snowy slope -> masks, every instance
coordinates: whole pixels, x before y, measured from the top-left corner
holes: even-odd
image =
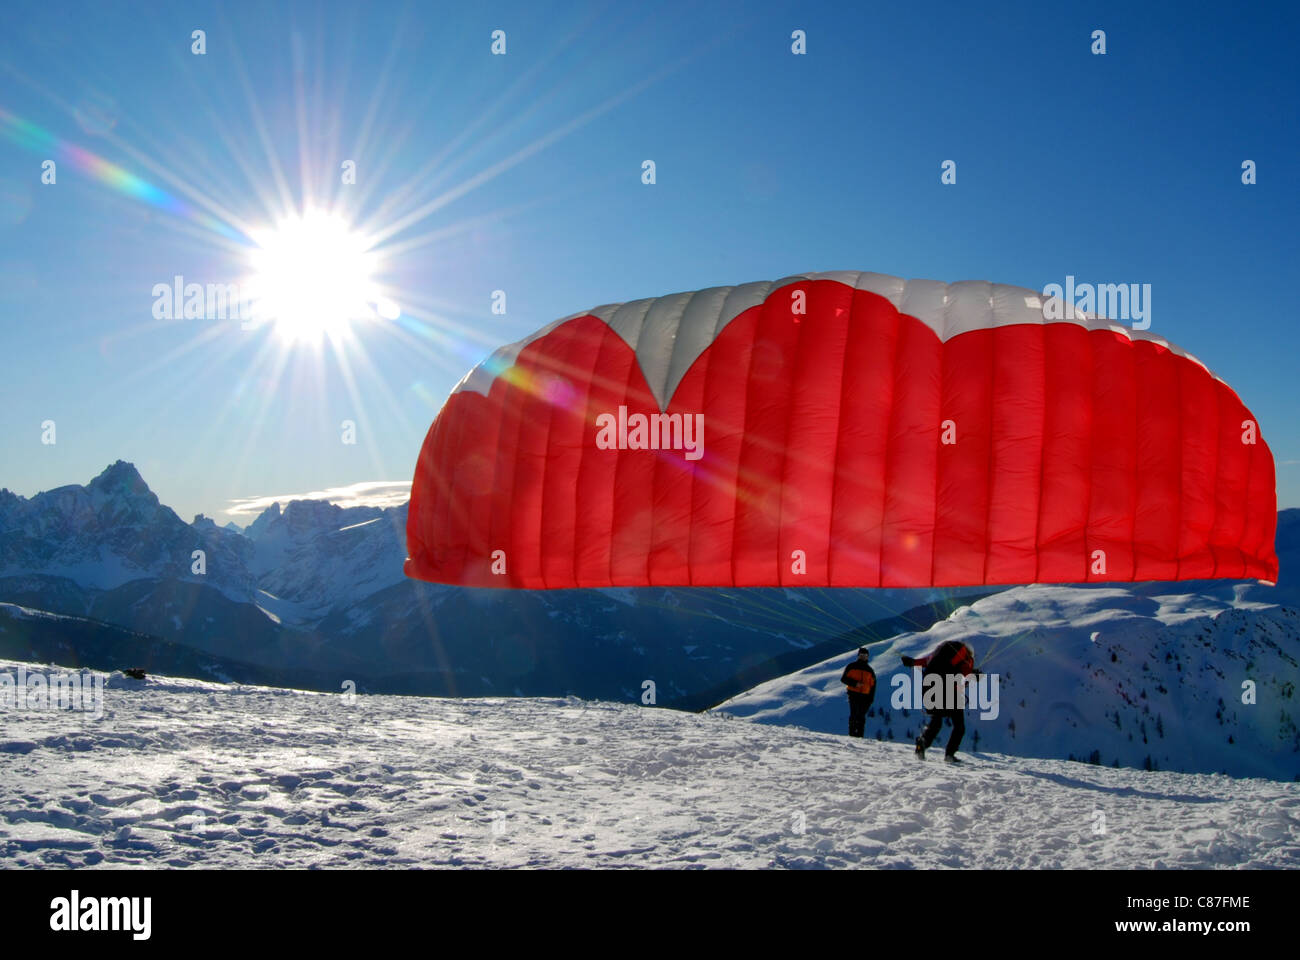
[[[0,601],[0,657],[21,661],[53,662],[92,670],[111,671],[134,667],[158,673],[225,682],[241,682],[280,686],[304,686],[313,689],[333,691],[339,687],[339,675],[309,670],[297,665],[290,670],[280,670],[208,655],[191,647],[162,639],[156,636],[129,631],[111,624],[85,618],[51,613]]]
[[[1009,589],[962,608],[924,632],[903,633],[870,649],[879,684],[866,736],[909,743],[926,721],[920,711],[891,707],[894,678],[904,675],[900,655],[922,656],[947,639],[958,639],[973,647],[980,670],[998,675],[999,715],[984,720],[968,709],[966,749],[990,750],[1031,757],[1095,759],[1102,764],[1285,779],[1300,779],[1300,698],[1300,612],[1293,608],[1235,599],[1246,591],[1228,584],[1209,586],[1206,593],[1180,592],[1172,583],[1089,587],[1032,586]],[[846,698],[838,677],[854,651],[753,688],[717,708],[732,716],[841,734],[847,725]],[[1255,704],[1243,704],[1243,681],[1255,681]]]
[[[8,711],[0,728],[0,867],[48,866],[366,867],[370,866],[961,867],[1300,867],[1300,784],[1139,771],[992,755],[959,768],[937,762],[918,763],[903,746],[702,715],[608,703],[533,699],[447,700],[380,696],[355,698],[184,680],[131,681],[112,676],[101,721],[71,712]],[[0,662],[0,672],[17,673],[17,664]]]

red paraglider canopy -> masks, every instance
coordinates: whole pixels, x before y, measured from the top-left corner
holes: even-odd
[[[1195,358],[1157,336],[1072,310],[1031,290],[982,282],[943,283],[848,272],[813,274],[611,305],[565,318],[492,355],[457,386],[427,434],[417,465],[408,517],[408,576],[450,584],[547,588],[656,585],[901,587],[1216,578],[1277,579],[1275,464],[1254,419],[1232,390]]]

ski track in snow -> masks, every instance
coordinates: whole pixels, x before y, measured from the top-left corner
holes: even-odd
[[[907,746],[737,720],[629,705],[557,699],[441,699],[328,695],[162,678],[142,682],[111,676],[102,720],[70,711],[0,710],[0,867],[453,867],[883,868],[1300,867],[1300,784],[1123,769],[982,754],[955,768],[934,757],[920,764]],[[15,673],[18,664],[0,663],[0,672]]]

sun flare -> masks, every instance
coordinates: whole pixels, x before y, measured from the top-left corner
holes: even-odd
[[[250,254],[253,273],[250,283],[254,315],[261,321],[273,323],[276,333],[286,340],[318,340],[323,336],[336,338],[347,333],[353,321],[393,317],[396,306],[380,295],[375,279],[380,259],[340,215],[317,210],[309,210],[301,215],[281,221],[274,228],[252,234],[257,245]]]

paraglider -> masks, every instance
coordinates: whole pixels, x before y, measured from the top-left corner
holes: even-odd
[[[938,735],[945,719],[950,721],[952,729],[945,751],[945,761],[960,762],[956,755],[964,736],[965,680],[973,673],[978,678],[981,674],[975,667],[974,652],[965,644],[956,640],[949,640],[941,644],[928,655],[918,658],[902,655],[901,660],[904,667],[921,669],[931,693],[937,694],[926,707],[929,718],[927,725],[915,742],[915,755],[923,761],[926,752]]]
[[[803,275],[603,306],[561,319],[490,356],[457,385],[426,436],[416,468],[408,516],[406,574],[442,583],[495,587],[550,588],[659,585],[903,587],[1218,578],[1277,579],[1275,465],[1254,418],[1230,387],[1195,358],[1157,335],[1059,306],[1032,290],[983,282],[910,281],[873,273],[842,272]]]

